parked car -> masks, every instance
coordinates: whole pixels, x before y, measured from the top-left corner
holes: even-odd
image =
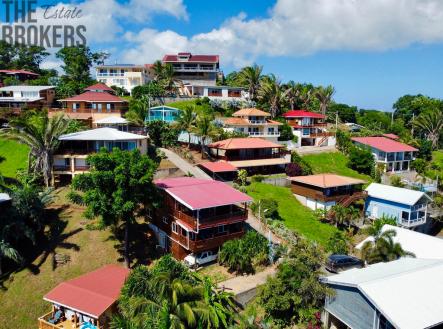
[[[346,270],[354,268],[363,268],[365,265],[364,261],[352,256],[346,255],[334,254],[329,256],[326,262],[326,269],[331,272],[336,273]]]
[[[217,258],[217,253],[215,253],[211,251],[206,251],[196,254],[190,254],[184,258],[184,261],[185,265],[192,268],[196,268],[202,265],[215,261]]]

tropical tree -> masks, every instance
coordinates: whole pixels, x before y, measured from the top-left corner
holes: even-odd
[[[348,216],[348,209],[345,207],[339,204],[335,204],[331,209],[332,215],[332,220],[336,227],[338,227],[338,225],[342,225],[345,223]]]
[[[157,82],[161,81],[163,78],[164,68],[163,64],[161,60],[157,60],[153,63],[152,68],[154,75],[154,80]]]
[[[200,137],[201,150],[202,158],[204,155],[204,151],[207,139],[213,137],[217,132],[217,130],[213,122],[213,118],[209,115],[203,114],[204,115],[199,115],[196,120],[196,125],[193,131],[197,134],[196,135]]]
[[[125,116],[128,121],[138,126],[143,126],[147,117],[149,109],[149,98],[150,97],[145,94],[144,94],[137,98],[132,99],[129,107],[129,111],[127,112]]]
[[[153,183],[153,176],[157,166],[148,156],[140,154],[139,150],[123,151],[115,147],[111,153],[103,148],[96,154],[88,156],[87,161],[91,166],[91,172],[75,176],[72,182],[72,190],[69,196],[73,202],[86,205],[85,217],[92,219],[98,216],[104,226],[118,227],[121,223],[124,228],[124,256],[126,267],[130,268],[129,247],[129,236],[130,228],[136,221],[137,216],[143,215],[143,211],[156,204],[156,189]]]
[[[2,259],[9,259],[17,263],[24,261],[22,257],[19,253],[10,243],[5,240],[4,234],[3,231],[0,235],[0,278],[3,274],[2,265]]]
[[[327,247],[327,250],[333,254],[348,254],[349,250],[349,242],[347,237],[340,231],[337,231],[328,239],[326,247]]]
[[[381,262],[388,262],[406,256],[415,257],[414,254],[404,250],[399,242],[394,242],[393,238],[397,235],[395,230],[384,230],[382,229],[386,220],[378,220],[371,226],[367,230],[371,238],[363,244],[361,251],[361,255],[364,260],[370,264]]]
[[[252,66],[248,66],[243,68],[238,74],[237,81],[242,85],[248,88],[249,96],[251,100],[255,101],[257,98],[257,91],[259,90],[262,77],[263,66],[254,65]]]
[[[348,228],[353,224],[359,219],[361,214],[359,209],[353,206],[351,206],[347,208],[347,212]]]
[[[191,139],[191,131],[193,131],[195,127],[197,119],[196,110],[195,111],[195,106],[187,106],[180,112],[179,117],[177,121],[177,124],[180,129],[186,131],[188,134],[188,149],[190,149]]]
[[[166,90],[170,93],[175,93],[177,90],[177,85],[182,85],[182,84],[181,80],[177,79],[175,76],[175,71],[173,66],[169,63],[168,63],[163,66],[163,72],[162,81]]]
[[[70,122],[63,115],[59,115],[49,118],[45,112],[38,114],[27,116],[23,119],[12,120],[10,123],[11,128],[5,130],[0,132],[0,136],[13,140],[26,145],[30,148],[28,159],[28,172],[42,173],[45,185],[49,186],[51,182],[52,174],[53,154],[59,145],[58,137],[65,132]]]
[[[439,108],[434,109],[434,110],[421,113],[413,122],[413,126],[420,129],[424,132],[426,136],[432,143],[432,148],[435,149],[438,147],[439,140],[443,130],[443,111]]]
[[[332,96],[334,95],[335,91],[334,87],[330,85],[326,87],[321,86],[316,89],[315,93],[315,97],[319,100],[320,104],[320,108],[322,115],[326,115],[329,105],[330,104],[332,100]]]
[[[291,80],[286,85],[286,90],[284,91],[284,95],[289,103],[290,107],[291,110],[295,110],[297,101],[299,97],[300,93],[300,84],[298,84]]]
[[[274,75],[270,75],[263,78],[260,84],[260,88],[258,92],[258,96],[261,101],[267,104],[272,118],[274,118],[280,114],[282,106],[285,100],[285,97],[281,83]]]

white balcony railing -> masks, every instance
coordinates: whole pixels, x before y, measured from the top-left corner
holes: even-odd
[[[280,133],[278,132],[248,132],[248,135],[251,136],[276,136],[276,137],[280,136]]]
[[[264,120],[248,120],[250,124],[257,124],[262,125],[268,123]]]
[[[126,75],[123,73],[97,73],[97,77],[123,77]]]

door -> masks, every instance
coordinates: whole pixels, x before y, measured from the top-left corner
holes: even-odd
[[[376,205],[375,204],[372,208],[371,213],[371,217],[376,218],[378,218],[378,206]]]

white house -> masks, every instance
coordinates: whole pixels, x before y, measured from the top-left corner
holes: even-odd
[[[442,300],[443,292],[443,259],[402,258],[395,261],[384,263],[379,263],[360,269],[353,269],[321,279],[336,292],[331,296],[326,298],[323,316],[323,322],[326,328],[385,329],[409,329],[440,328],[443,323],[443,304]]]

